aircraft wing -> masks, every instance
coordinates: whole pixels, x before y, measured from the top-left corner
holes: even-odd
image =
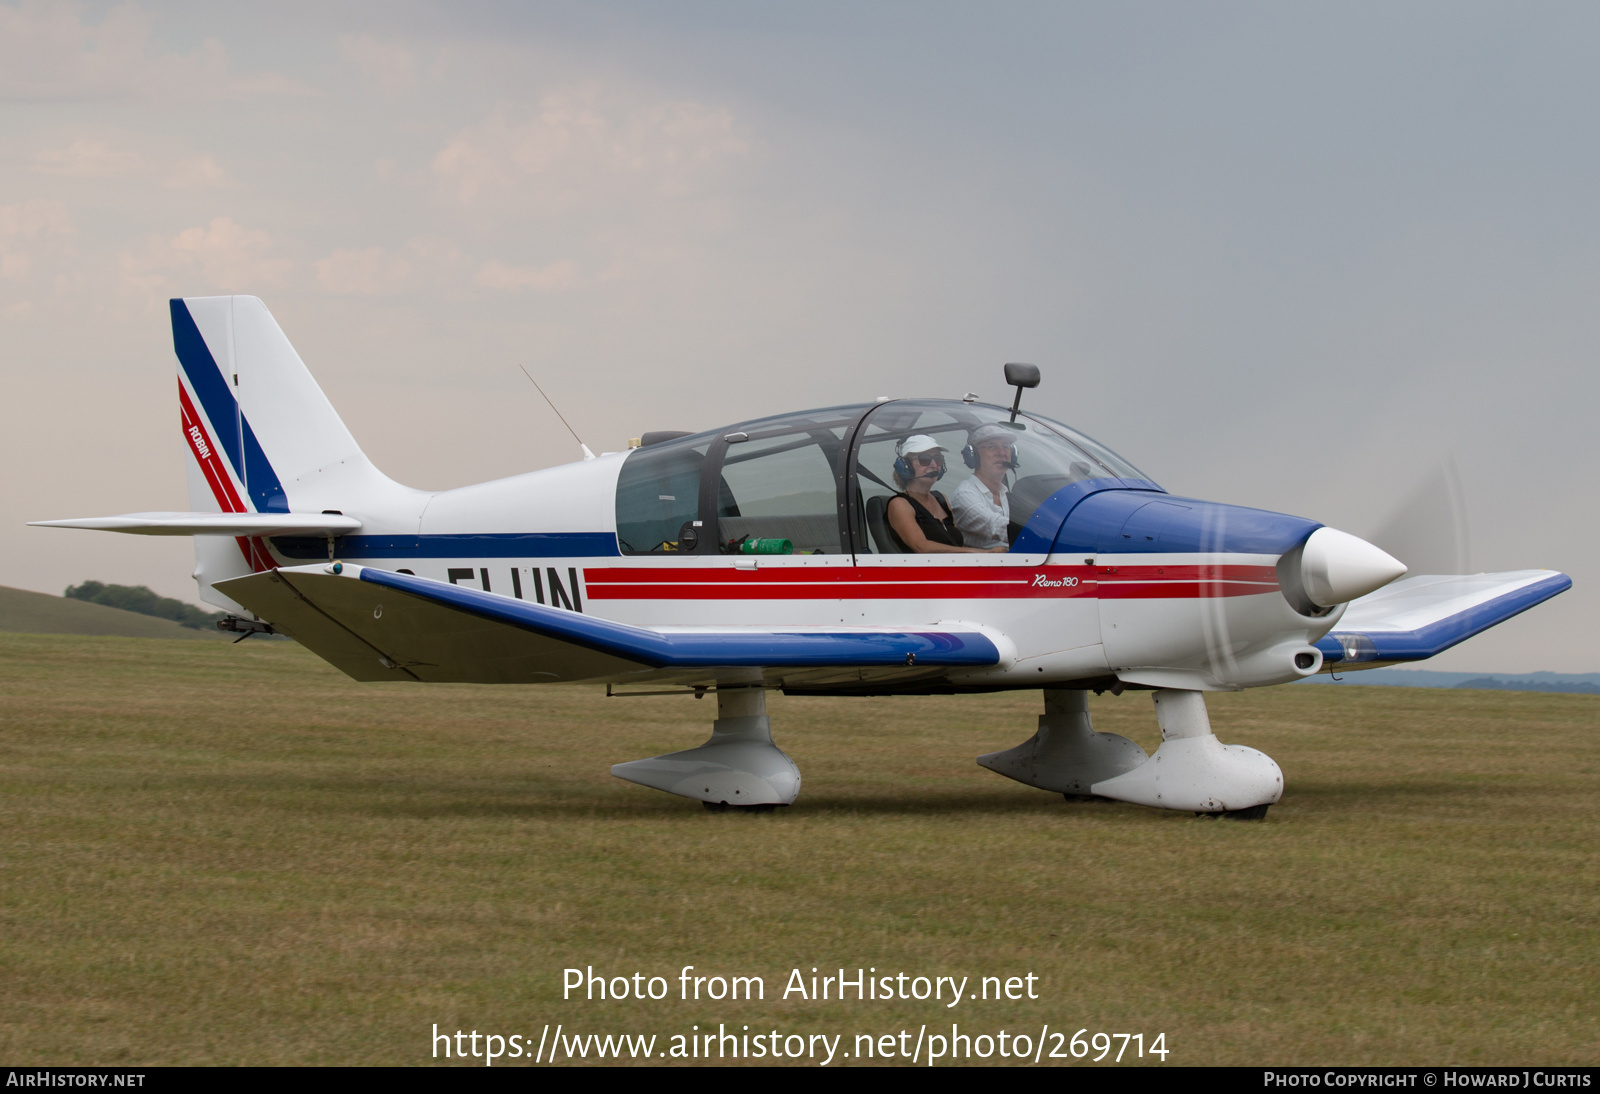
[[[145,512],[112,516],[29,522],[29,526],[75,528],[113,531],[133,534],[185,536],[200,535],[253,536],[298,535],[306,536],[351,534],[361,528],[361,520],[336,514],[287,513]]]
[[[970,626],[941,626],[911,630],[855,628],[643,628],[419,577],[366,566],[321,564],[259,573],[216,583],[219,590],[359,681],[414,680],[437,682],[499,683],[571,681],[692,684],[788,682],[823,683],[927,678],[953,667],[970,668],[999,664],[1006,640]]]
[[[1351,602],[1331,633],[1316,644],[1324,655],[1324,671],[1342,671],[1424,660],[1570,588],[1572,579],[1562,573],[1546,569],[1459,576],[1418,576],[1402,579]]]

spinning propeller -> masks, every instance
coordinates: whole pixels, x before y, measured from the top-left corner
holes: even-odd
[[[1404,500],[1367,539],[1407,564],[1410,575],[1433,574],[1473,574],[1470,526],[1463,482],[1454,457],[1449,455],[1425,476]]]

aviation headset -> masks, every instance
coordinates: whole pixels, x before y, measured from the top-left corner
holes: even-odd
[[[906,482],[910,482],[916,477],[904,453],[905,444],[918,437],[909,437],[899,443],[896,452],[896,459],[893,466],[896,475]],[[942,466],[933,478],[935,482],[943,478],[948,470]],[[937,445],[933,448],[919,450],[918,455],[923,451],[936,451],[941,449]]]
[[[965,445],[961,451],[961,455],[964,463],[968,468],[976,470],[979,464],[974,445],[969,438],[969,443]],[[1007,470],[1016,470],[1020,465],[1017,445],[1013,441],[1009,446]],[[1004,439],[999,432],[980,439],[980,443],[992,439]],[[975,431],[969,436],[975,436],[982,431],[992,427],[984,426]]]

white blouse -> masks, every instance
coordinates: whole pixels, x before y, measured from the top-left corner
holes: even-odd
[[[997,505],[988,488],[975,475],[958,485],[951,499],[951,507],[956,525],[962,531],[965,545],[978,548],[1009,547],[1009,497],[1004,485],[1000,490],[1000,500]]]

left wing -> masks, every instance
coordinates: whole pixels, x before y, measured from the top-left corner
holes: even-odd
[[[356,679],[486,683],[524,683],[568,681],[702,683],[779,681],[817,683],[917,679],[940,675],[949,668],[978,668],[1000,664],[1006,639],[971,626],[941,626],[927,630],[768,628],[643,628],[388,570],[341,564],[320,564],[259,573],[217,583],[216,588]]]
[[[1572,587],[1569,576],[1545,569],[1464,576],[1419,576],[1402,579],[1351,602],[1331,633],[1316,644],[1324,655],[1324,671],[1344,671],[1427,659]]]

